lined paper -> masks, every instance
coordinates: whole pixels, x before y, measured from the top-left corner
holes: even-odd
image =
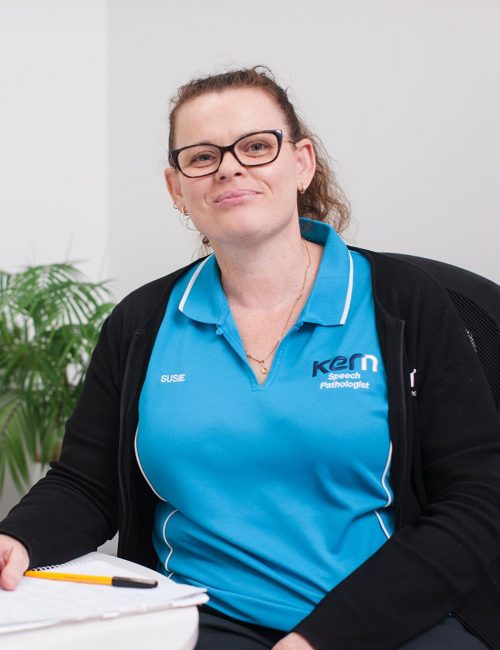
[[[15,592],[0,590],[0,634],[57,624],[130,615],[178,607],[201,604],[208,600],[206,590],[188,585],[180,585],[160,574],[154,574],[159,586],[151,589],[125,588],[23,577]],[[77,560],[44,570],[53,571],[64,571],[81,574],[143,578],[152,578],[151,572],[138,565],[99,553],[92,553]]]

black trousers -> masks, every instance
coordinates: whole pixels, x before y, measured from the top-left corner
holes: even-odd
[[[200,614],[199,640],[195,650],[268,650],[287,634],[281,631],[242,622],[215,611],[207,606],[201,606]],[[449,616],[441,622],[402,646],[399,650],[485,650],[486,646],[474,636],[454,617]]]

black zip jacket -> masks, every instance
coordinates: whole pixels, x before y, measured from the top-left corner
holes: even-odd
[[[421,269],[389,256],[358,249],[371,261],[378,333],[387,374],[390,430],[393,446],[391,481],[395,496],[396,530],[391,539],[340,584],[333,588],[295,628],[318,650],[392,650],[438,622],[452,611],[470,630],[493,649],[500,649],[500,424],[484,376],[472,346],[444,290]],[[129,295],[115,309],[103,327],[76,410],[68,421],[61,458],[0,525],[0,531],[24,542],[30,554],[30,566],[60,563],[95,549],[120,529],[118,555],[154,568],[156,560],[151,541],[156,498],[141,475],[135,459],[134,442],[138,418],[138,400],[155,339],[175,280],[192,265],[144,286]],[[415,386],[409,378],[414,369]]]

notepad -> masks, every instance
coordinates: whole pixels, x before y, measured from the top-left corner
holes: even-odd
[[[189,585],[179,584],[162,575],[128,561],[95,552],[56,567],[41,567],[45,571],[66,571],[79,574],[149,578],[153,576],[158,582],[158,588],[145,590],[130,588],[122,589],[98,585],[46,580],[24,577],[15,591],[9,592],[0,589],[0,635],[12,632],[67,623],[125,616],[179,607],[201,604],[209,600],[205,589]]]

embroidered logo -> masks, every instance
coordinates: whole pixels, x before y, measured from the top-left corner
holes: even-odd
[[[319,371],[324,374],[331,372],[347,370],[352,371],[358,368],[364,371],[368,369],[368,361],[373,372],[378,372],[378,359],[376,356],[369,354],[355,353],[349,357],[341,356],[337,356],[332,359],[328,359],[321,361],[313,361],[312,377],[316,377]]]
[[[186,373],[177,373],[175,374],[162,374],[160,378],[160,382],[163,383],[170,383],[185,382],[186,380]]]
[[[319,389],[347,389],[356,390],[363,389],[365,390],[370,388],[370,381],[366,381],[365,373],[378,373],[379,360],[374,354],[354,353],[348,357],[340,355],[329,359],[313,361],[312,373],[312,377],[327,375],[328,381],[321,381],[319,385]]]

